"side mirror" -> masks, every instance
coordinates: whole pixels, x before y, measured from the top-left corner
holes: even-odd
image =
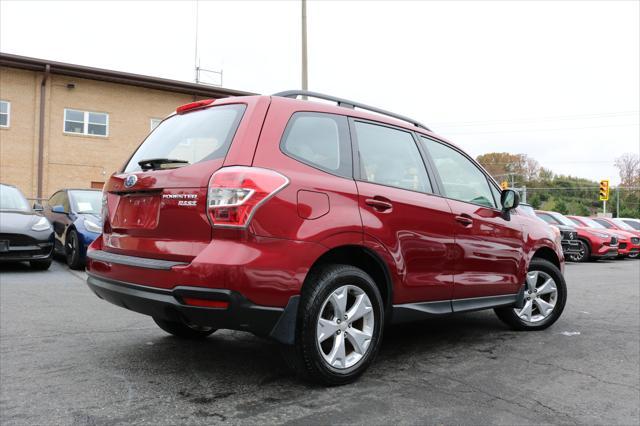
[[[34,203],[33,206],[33,210],[37,212],[42,212],[44,210],[42,205],[38,203]]]
[[[55,213],[60,213],[64,214],[66,213],[63,206],[61,205],[55,205],[51,207],[51,211]]]
[[[506,221],[510,220],[510,210],[517,208],[520,202],[520,198],[519,194],[515,191],[511,189],[504,189],[501,194],[502,216]]]

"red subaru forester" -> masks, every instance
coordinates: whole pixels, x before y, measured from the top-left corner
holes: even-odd
[[[269,96],[252,96],[198,101],[180,107],[147,137],[119,173],[114,174],[105,186],[103,201],[104,230],[88,251],[88,285],[103,300],[152,317],[164,331],[183,338],[204,338],[218,329],[244,330],[282,342],[285,355],[301,375],[324,384],[350,383],[368,368],[379,350],[385,325],[459,312],[494,309],[500,319],[517,330],[541,330],[553,324],[563,311],[568,293],[563,275],[564,260],[558,236],[540,220],[518,212],[519,195],[511,190],[503,191],[471,157],[415,120],[348,100],[311,92],[291,91]],[[312,102],[305,98],[318,98],[331,102]]]

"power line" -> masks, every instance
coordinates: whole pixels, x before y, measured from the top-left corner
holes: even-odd
[[[574,120],[584,119],[605,118],[613,118],[621,116],[640,115],[640,111],[626,111],[624,112],[594,113],[590,114],[558,116],[551,116],[535,118],[521,118],[501,120],[470,121],[462,122],[453,122],[431,123],[434,127],[461,127],[481,125],[502,124],[510,124],[528,122],[540,122],[551,121]]]
[[[468,132],[442,132],[443,134],[450,135],[478,134],[492,134],[511,133],[534,132],[556,131],[571,130],[577,130],[599,128],[622,127],[640,126],[640,123],[635,123],[631,124],[606,125],[594,126],[567,127],[561,128],[552,128],[530,129],[510,130],[490,131]]]

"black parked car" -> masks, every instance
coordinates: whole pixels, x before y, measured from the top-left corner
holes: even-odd
[[[544,216],[537,215],[536,212],[531,205],[521,203],[518,210],[530,216],[536,217],[553,227],[555,227],[560,233],[562,249],[566,259],[573,260],[575,256],[579,255],[581,248],[578,237],[578,233],[575,227],[562,224],[555,221],[549,223]]]
[[[48,201],[44,213],[53,225],[55,236],[55,252],[65,257],[70,269],[84,269],[86,251],[88,246],[102,231],[102,220],[101,216],[102,200],[102,194],[101,190],[81,189],[62,189],[53,194]]]
[[[40,270],[47,270],[51,263],[54,237],[52,227],[47,219],[33,209],[19,189],[14,186],[0,183],[0,261],[7,262],[29,261],[31,267]]]

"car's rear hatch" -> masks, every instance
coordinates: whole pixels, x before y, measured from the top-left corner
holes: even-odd
[[[152,132],[138,149],[121,172],[113,175],[105,187],[104,228],[102,246],[104,251],[130,256],[186,262],[190,262],[212,240],[212,230],[207,214],[207,187],[212,174],[226,164],[225,159],[232,157],[232,164],[251,162],[257,136],[247,121],[265,113],[268,105],[252,97],[245,103],[216,102],[214,106],[198,107],[166,119]],[[246,152],[245,159],[241,158],[241,152]]]

